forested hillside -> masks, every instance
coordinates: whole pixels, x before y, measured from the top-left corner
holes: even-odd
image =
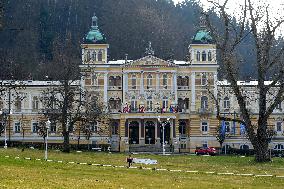
[[[124,59],[127,52],[129,59],[134,59],[139,58],[143,55],[148,42],[151,40],[156,56],[165,59],[172,57],[175,59],[182,60],[186,59],[187,49],[191,39],[198,27],[200,13],[202,9],[195,0],[187,0],[181,4],[176,5],[170,0],[23,0],[10,0],[4,2],[4,6],[3,27],[0,31],[0,58],[1,64],[2,76],[5,71],[5,77],[11,77],[37,79],[44,79],[46,69],[51,69],[54,58],[54,53],[59,46],[54,45],[71,38],[71,42],[66,48],[70,48],[79,55],[76,55],[78,64],[80,63],[80,44],[84,36],[89,30],[91,23],[91,18],[95,11],[99,19],[99,25],[100,29],[105,35],[110,46],[110,50],[109,59]],[[250,37],[243,43],[244,49],[240,49],[240,56],[243,56],[245,67],[240,69],[246,70],[252,61],[254,56],[252,52],[247,52],[244,48],[252,43]],[[219,17],[215,16],[214,20],[217,26]],[[251,74],[248,71],[243,73]]]

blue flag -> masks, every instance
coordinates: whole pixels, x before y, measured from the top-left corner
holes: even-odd
[[[222,120],[221,129],[221,133],[223,137],[225,137],[226,129],[226,125],[224,120]]]
[[[241,123],[240,126],[240,134],[243,135],[246,133],[245,126],[245,125]]]

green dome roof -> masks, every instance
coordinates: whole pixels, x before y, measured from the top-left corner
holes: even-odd
[[[92,25],[90,31],[89,31],[84,39],[84,43],[91,44],[105,44],[106,42],[106,40],[104,36],[100,31],[98,27],[97,20],[98,20],[96,16],[94,15],[92,18]]]
[[[104,36],[99,30],[98,28],[92,28],[87,34],[84,40],[85,43],[88,43],[101,44],[106,42],[106,40]]]
[[[213,39],[211,35],[210,36],[210,32],[205,29],[202,29],[198,30],[198,31],[193,38],[193,39],[192,43],[195,44],[211,44],[213,43]]]

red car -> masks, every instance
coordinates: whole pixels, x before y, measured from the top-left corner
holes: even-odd
[[[215,148],[213,147],[208,147],[204,148],[200,148],[195,150],[195,154],[198,155],[209,155],[213,156],[217,154],[215,153],[217,153]]]

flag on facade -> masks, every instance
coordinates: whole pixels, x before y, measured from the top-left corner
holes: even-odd
[[[240,123],[240,134],[243,135],[246,133],[245,126],[244,124]]]
[[[222,120],[221,127],[221,134],[224,138],[225,137],[226,129],[226,125],[224,120]]]

